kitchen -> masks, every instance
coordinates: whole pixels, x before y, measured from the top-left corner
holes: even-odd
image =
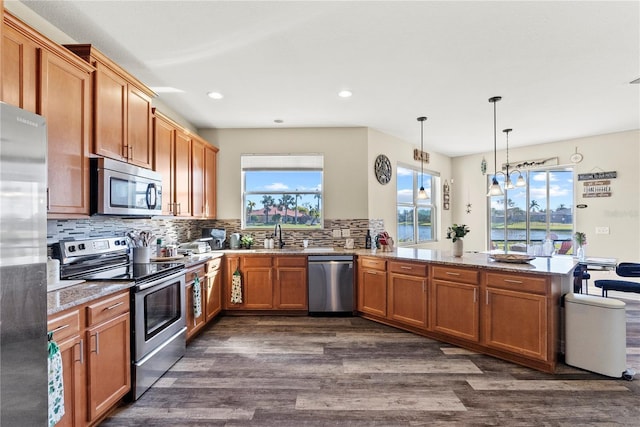
[[[285,232],[284,237],[288,246],[296,246],[305,236],[315,244],[342,246],[344,237],[333,237],[331,231],[335,229],[350,229],[359,245],[364,243],[364,232],[367,228],[395,230],[395,189],[393,184],[382,186],[376,181],[372,166],[378,153],[385,153],[395,163],[414,164],[412,153],[417,141],[414,136],[411,143],[371,128],[338,127],[334,128],[238,129],[203,129],[197,134],[219,148],[217,167],[217,219],[175,219],[171,218],[141,219],[87,217],[75,219],[64,218],[50,219],[47,223],[47,239],[49,243],[70,237],[80,238],[98,235],[123,235],[128,229],[148,229],[166,241],[183,242],[197,238],[201,227],[218,227],[240,232],[241,186],[239,170],[240,156],[244,153],[264,152],[264,147],[283,153],[299,151],[298,143],[309,147],[323,147],[325,159],[325,222],[325,229],[306,233]],[[589,200],[588,215],[579,215],[576,220],[578,229],[593,230],[596,226],[609,225],[610,235],[596,235],[591,232],[588,250],[591,255],[633,260],[638,258],[638,242],[625,239],[626,235],[638,235],[637,206],[638,196],[629,183],[637,183],[638,135],[637,129],[605,135],[569,139],[541,146],[513,148],[512,155],[519,159],[541,158],[548,154],[559,157],[559,164],[567,164],[577,145],[586,160],[576,165],[576,172],[585,173],[594,170],[617,170],[619,174],[614,195],[615,208],[608,206],[606,200]],[[486,184],[479,171],[483,156],[492,157],[488,152],[450,158],[432,151],[428,167],[453,182],[452,210],[442,212],[440,233],[444,231],[446,224],[456,221],[468,223],[474,231],[464,240],[467,250],[486,250],[486,238],[481,231],[486,228],[484,214]],[[426,246],[448,250],[451,242],[442,238]],[[612,146],[629,155],[612,157]],[[474,207],[473,215],[468,215],[464,208],[468,203]],[[415,126],[413,115],[408,126]],[[500,158],[504,158],[504,151],[499,151]]]

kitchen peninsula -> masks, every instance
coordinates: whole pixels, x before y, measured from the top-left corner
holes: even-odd
[[[561,348],[560,321],[561,295],[571,291],[572,276],[575,260],[569,256],[539,257],[527,263],[519,264],[504,263],[491,260],[488,253],[467,253],[462,257],[453,257],[449,251],[403,248],[398,248],[390,252],[363,250],[348,251],[339,249],[332,252],[355,254],[357,259],[357,313],[365,318],[544,371],[554,372]],[[249,309],[253,313],[262,311],[271,314],[282,310],[276,305],[278,284],[274,284],[272,269],[278,270],[279,260],[314,254],[314,248],[303,250],[276,250],[226,251],[225,274],[223,289],[225,314]],[[243,276],[243,288],[258,290],[266,303],[234,306],[230,302],[232,276],[236,269]],[[321,247],[318,253],[327,253]]]

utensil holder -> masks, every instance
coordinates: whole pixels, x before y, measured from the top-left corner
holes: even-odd
[[[149,263],[150,261],[150,247],[134,247],[133,250],[133,262],[136,263]]]

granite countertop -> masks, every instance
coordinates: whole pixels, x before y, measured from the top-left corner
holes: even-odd
[[[87,281],[82,283],[60,289],[55,291],[47,292],[47,314],[51,315],[96,299],[128,289],[135,285],[133,281]]]
[[[454,257],[450,251],[408,248],[397,248],[392,251],[386,252],[379,250],[356,250],[354,254],[364,256],[374,256],[393,259],[412,261],[423,261],[432,263],[458,266],[463,267],[472,267],[510,272],[540,274],[547,275],[564,275],[572,273],[578,260],[566,255],[559,255],[551,257],[538,257],[526,263],[508,263],[495,261],[490,258],[491,252],[467,252],[461,257]]]

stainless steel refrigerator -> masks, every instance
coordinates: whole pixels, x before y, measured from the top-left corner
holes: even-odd
[[[47,143],[45,118],[0,102],[0,426],[47,426],[47,343],[46,248]]]

